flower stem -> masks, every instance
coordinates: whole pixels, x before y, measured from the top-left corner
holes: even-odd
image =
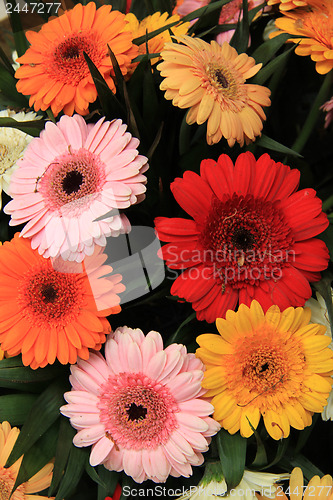
[[[320,112],[320,107],[327,99],[331,84],[332,70],[326,76],[323,82],[307,118],[300,133],[298,137],[291,148],[292,149],[297,152],[300,153],[305,145],[310,136],[319,116]]]

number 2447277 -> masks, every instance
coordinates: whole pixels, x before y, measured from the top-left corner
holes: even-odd
[[[23,6],[19,4],[15,5],[7,2],[5,6],[7,15],[15,12],[20,13],[27,13],[48,14],[57,14],[58,10],[62,3],[52,3],[54,2],[46,3],[41,2],[37,3],[30,2],[23,5]]]

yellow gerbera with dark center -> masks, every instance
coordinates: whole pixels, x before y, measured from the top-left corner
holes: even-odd
[[[272,33],[271,37],[276,36],[281,33],[288,33],[297,37],[290,40],[288,40],[298,44],[294,52],[301,56],[305,56],[310,55],[312,60],[316,62],[316,71],[320,74],[327,74],[333,67],[333,0],[307,0],[307,7],[302,8],[291,11],[284,12],[284,16],[276,20],[276,26],[280,31]]]
[[[196,339],[200,347],[196,352],[197,357],[203,361],[207,368],[202,385],[208,391],[204,397],[211,397],[215,410],[213,417],[232,434],[240,430],[242,436],[249,437],[258,426],[261,414],[268,432],[275,440],[289,436],[290,426],[300,430],[311,424],[313,412],[322,412],[331,389],[333,368],[333,353],[328,347],[331,340],[325,333],[325,327],[315,324],[309,324],[312,310],[305,308],[288,308],[282,312],[276,305],[271,306],[265,314],[257,301],[252,301],[250,308],[241,304],[237,313],[229,310],[226,315],[226,319],[217,319],[216,323],[220,336],[212,334],[201,335]]]
[[[266,118],[262,106],[270,106],[270,90],[262,86],[253,84],[247,84],[246,80],[257,74],[262,65],[256,64],[254,59],[244,53],[240,54],[226,42],[221,46],[214,41],[208,43],[198,38],[184,37],[176,37],[180,43],[167,43],[161,53],[163,60],[157,67],[164,79],[160,86],[161,90],[165,90],[165,98],[172,101],[173,105],[183,108],[189,108],[186,120],[188,124],[196,123],[200,125],[207,121],[207,144],[214,144],[220,141],[223,136],[227,139],[229,146],[233,146],[237,141],[242,146],[249,143],[262,134],[263,122]]]

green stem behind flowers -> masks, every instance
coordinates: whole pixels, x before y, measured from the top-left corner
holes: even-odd
[[[327,99],[331,85],[332,79],[332,70],[326,76],[323,82],[315,100],[307,118],[300,133],[298,137],[292,146],[291,149],[299,153],[300,153],[308,140],[317,121],[318,117],[321,112],[320,107]]]

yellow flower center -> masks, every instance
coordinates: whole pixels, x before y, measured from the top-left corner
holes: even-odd
[[[259,393],[275,388],[278,383],[282,381],[287,371],[286,361],[280,349],[272,347],[272,346],[264,344],[249,353],[243,362],[243,379],[249,389],[257,391]]]
[[[202,82],[201,86],[206,89],[207,92],[212,94],[223,110],[226,109],[233,112],[239,112],[245,105],[247,101],[247,92],[244,79],[238,71],[231,67],[228,62],[221,56],[214,61],[207,61],[207,55],[199,53],[198,57],[201,61],[197,64],[199,69],[194,71],[195,75],[200,77]]]
[[[305,375],[305,360],[301,346],[297,339],[287,332],[282,333],[267,325],[258,329],[253,336],[240,338],[236,343],[235,354],[227,356],[228,359],[226,369],[229,387],[236,397],[241,407],[246,406],[253,403],[263,411],[291,398],[296,398],[300,395]]]

